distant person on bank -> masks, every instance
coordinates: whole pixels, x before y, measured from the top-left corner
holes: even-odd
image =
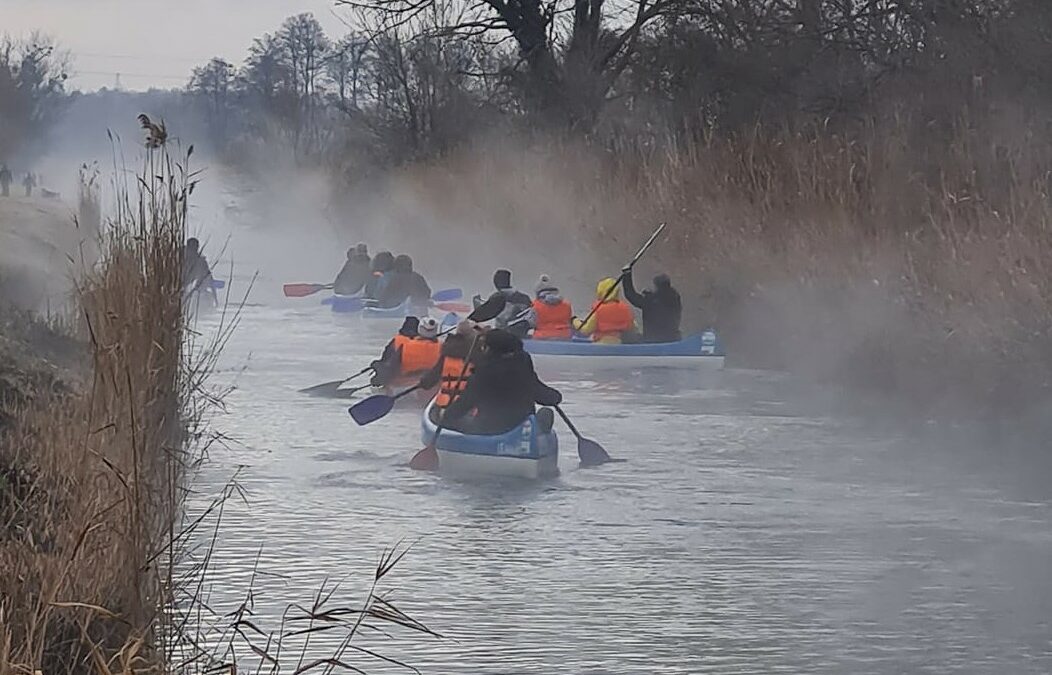
[[[12,173],[5,163],[0,166],[0,194],[5,197],[10,196],[10,187],[13,181]]]

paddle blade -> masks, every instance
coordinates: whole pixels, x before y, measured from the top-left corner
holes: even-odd
[[[343,389],[337,389],[332,398],[343,399],[352,399],[360,392],[371,387],[373,385],[367,384],[361,386]]]
[[[325,396],[329,397],[334,396],[345,380],[338,380],[334,381],[323,383],[299,390],[299,392],[313,396]]]
[[[578,452],[581,466],[586,467],[597,466],[612,461],[612,459],[602,446],[593,440],[582,437],[578,441]]]
[[[491,320],[498,316],[504,309],[507,303],[506,298],[502,295],[493,295],[484,302],[474,309],[468,317],[472,321],[479,323]]]
[[[432,295],[432,301],[437,302],[449,302],[459,300],[463,297],[463,291],[459,288],[452,288],[450,289],[445,289],[437,291]]]
[[[434,304],[436,308],[444,312],[448,312],[465,314],[473,310],[471,308],[468,304],[453,302],[439,302]]]
[[[226,282],[223,280],[211,279],[211,289],[217,290],[225,288]]]
[[[435,471],[439,469],[439,456],[433,442],[426,447],[416,453],[411,459],[409,465],[412,470]]]
[[[364,426],[384,417],[393,409],[395,402],[395,398],[388,395],[378,394],[369,397],[354,405],[349,408],[348,412],[358,425]]]
[[[305,297],[326,289],[332,287],[321,284],[298,283],[292,283],[283,285],[283,292],[286,297]]]

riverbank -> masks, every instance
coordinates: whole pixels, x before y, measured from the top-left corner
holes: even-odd
[[[185,233],[185,211],[178,206],[187,194],[187,184],[166,165],[144,180],[154,191],[139,210],[129,211],[109,225],[97,263],[67,256],[59,263],[61,247],[79,239],[70,216],[65,225],[73,232],[59,232],[60,210],[22,200],[0,204],[0,232],[20,246],[5,261],[22,283],[12,289],[11,304],[34,303],[64,279],[68,311],[59,312],[54,303],[50,320],[12,309],[0,324],[0,394],[4,423],[0,431],[0,570],[0,673],[31,672],[61,673],[129,671],[162,667],[177,633],[171,620],[174,566],[187,467],[193,464],[185,410],[190,392],[184,370],[180,252]]]

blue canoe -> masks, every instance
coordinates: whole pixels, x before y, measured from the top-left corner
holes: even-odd
[[[411,307],[408,300],[397,307],[383,308],[372,306],[367,306],[362,309],[361,314],[363,318],[375,319],[390,318],[404,318],[408,316],[426,316],[428,313],[428,307]]]
[[[329,306],[333,312],[344,313],[352,313],[361,311],[363,309],[365,300],[360,294],[350,295],[344,295],[334,294],[321,300],[321,304]]]
[[[438,436],[437,449],[440,469],[444,474],[458,476],[499,476],[534,479],[558,476],[558,438],[554,430],[544,433],[539,430],[535,416],[531,416],[517,427],[501,435],[469,435],[446,429]],[[424,411],[422,422],[422,439],[425,445],[434,439],[436,428],[429,415],[433,402]]]
[[[593,359],[618,365],[668,365],[686,363],[710,363],[722,365],[724,353],[721,343],[713,331],[706,331],[671,343],[602,344],[579,338],[571,340],[525,340],[526,351],[537,357],[589,357],[591,364]]]

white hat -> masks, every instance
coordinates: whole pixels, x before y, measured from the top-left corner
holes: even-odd
[[[427,317],[422,317],[419,322],[418,333],[421,337],[429,338],[433,338],[437,337],[438,329],[438,321],[434,318],[429,316]]]

